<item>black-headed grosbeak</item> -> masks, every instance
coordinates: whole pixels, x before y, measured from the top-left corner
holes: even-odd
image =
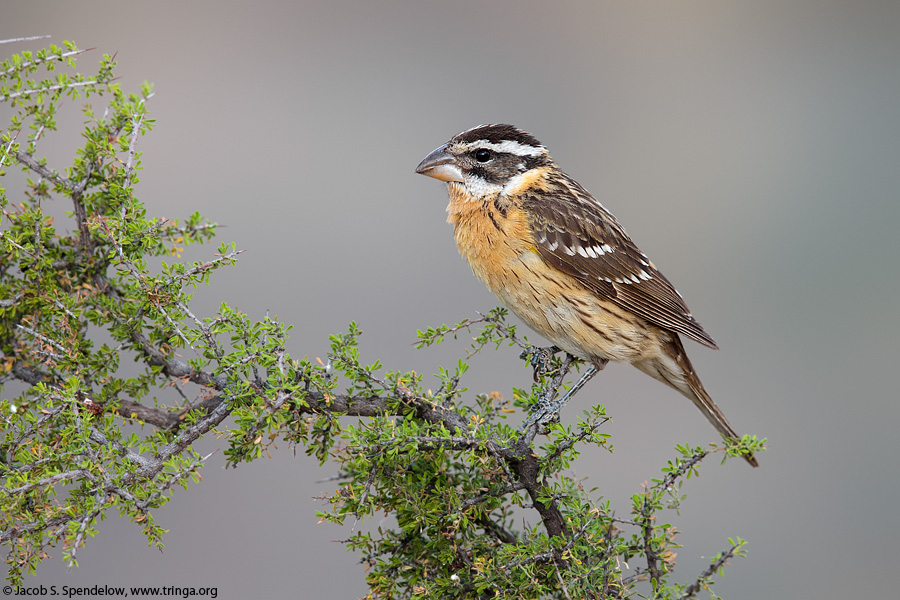
[[[627,362],[690,398],[724,438],[740,438],[704,388],[684,350],[679,333],[715,350],[716,344],[689,311],[681,295],[637,247],[614,216],[555,163],[544,146],[531,135],[509,124],[482,125],[462,132],[423,158],[415,172],[447,182],[449,191],[448,220],[453,226],[457,245],[479,279],[522,320],[561,349],[591,362],[595,372],[611,361]],[[757,467],[755,457],[746,455],[747,462]]]

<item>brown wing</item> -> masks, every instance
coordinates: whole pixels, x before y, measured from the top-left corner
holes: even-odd
[[[714,341],[693,317],[679,293],[632,241],[612,214],[576,182],[563,173],[548,182],[549,186],[540,193],[525,197],[525,206],[530,216],[530,224],[539,253],[549,264],[574,276],[599,295],[610,300],[659,327],[685,335],[711,348],[717,348]]]

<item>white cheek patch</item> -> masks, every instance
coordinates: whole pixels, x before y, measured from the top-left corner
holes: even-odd
[[[508,195],[517,193],[520,187],[526,183],[526,178],[532,176],[527,170],[510,178],[508,182],[503,186],[502,191],[503,195]],[[520,165],[520,169],[524,169],[524,165]]]
[[[466,188],[470,196],[474,198],[480,199],[497,196],[504,190],[502,185],[485,181],[483,178],[471,175],[466,176]]]

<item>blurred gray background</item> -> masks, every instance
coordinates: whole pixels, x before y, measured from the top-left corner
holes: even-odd
[[[714,353],[690,342],[687,348],[707,388],[738,429],[770,440],[757,471],[741,463],[710,464],[687,486],[688,500],[671,521],[683,530],[678,579],[691,579],[733,535],[748,538],[750,557],[736,560],[715,589],[728,598],[894,598],[899,526],[896,434],[900,409],[897,399],[900,176],[900,2],[886,1],[474,2],[55,2],[6,0],[0,8],[0,39],[45,34],[98,50],[80,58],[81,68],[90,73],[102,53],[117,53],[122,89],[136,92],[145,78],[156,85],[150,108],[158,126],[138,144],[144,155],[139,193],[150,214],[180,218],[195,210],[223,225],[219,238],[247,249],[236,268],[221,272],[195,297],[194,312],[208,316],[225,300],[259,320],[268,311],[295,325],[290,349],[295,355],[326,356],[329,336],[356,319],[363,330],[363,358],[431,374],[466,350],[465,340],[421,352],[411,348],[417,328],[460,320],[497,304],[457,254],[444,214],[446,186],[412,172],[421,157],[459,131],[484,122],[511,122],[531,132],[549,147],[557,161],[619,217],[637,243],[675,284],[723,350]],[[270,459],[224,472],[221,451],[211,458],[201,481],[176,497],[155,519],[169,530],[164,552],[148,549],[138,527],[111,514],[70,572],[57,556],[41,566],[32,584],[218,586],[219,598],[353,598],[365,594],[363,566],[338,543],[350,530],[316,522],[314,497],[338,484],[315,482],[336,472],[282,446]],[[628,366],[612,365],[590,384],[563,418],[601,401],[607,405],[616,452],[584,454],[574,469],[624,513],[631,493],[657,474],[677,443],[703,444],[718,437],[689,401]],[[464,383],[478,393],[528,385],[531,373],[508,351],[482,355]],[[63,130],[39,149],[62,167],[78,143],[79,106],[71,101],[60,116]],[[185,261],[211,257],[215,246],[189,248]],[[0,46],[4,56],[50,42]]]

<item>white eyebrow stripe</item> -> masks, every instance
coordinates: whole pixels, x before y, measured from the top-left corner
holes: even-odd
[[[506,153],[513,154],[517,156],[538,156],[547,153],[545,146],[531,146],[510,140],[505,140],[499,143],[493,143],[482,140],[461,144],[456,144],[457,151],[464,152],[474,148],[481,148],[493,150],[499,153]]]

